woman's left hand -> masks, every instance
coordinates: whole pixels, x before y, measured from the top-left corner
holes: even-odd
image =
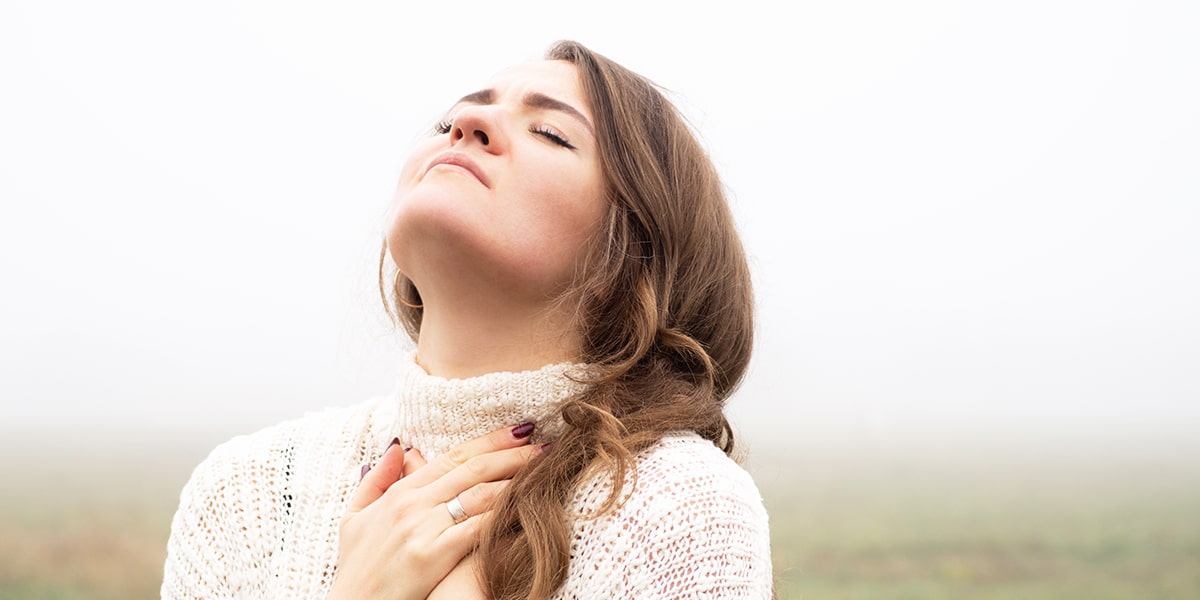
[[[438,583],[428,597],[428,600],[487,600],[488,596],[484,593],[480,583],[477,565],[476,554],[472,552],[462,559],[442,581]]]
[[[429,595],[427,600],[487,600],[487,596],[481,588],[476,567],[476,553],[470,552],[436,585]],[[473,494],[488,494],[488,497],[460,498],[464,505],[490,506],[494,496],[488,489],[477,486],[462,495]],[[413,450],[405,455],[404,475],[408,475],[427,464],[418,450]],[[504,483],[499,483],[494,487],[498,488]]]
[[[462,560],[471,552],[492,501],[518,469],[541,449],[527,444],[530,427],[501,430],[462,444],[427,464],[416,450],[404,453],[395,443],[387,450],[377,466],[365,474],[341,522],[338,571],[329,598],[381,598],[424,599],[452,572],[457,574],[446,582],[448,586],[467,583],[463,576],[473,577],[470,560]],[[467,518],[454,518],[447,504],[458,498]]]

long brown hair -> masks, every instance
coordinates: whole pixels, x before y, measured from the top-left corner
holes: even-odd
[[[588,390],[561,408],[567,431],[513,481],[494,509],[494,517],[478,547],[486,592],[496,600],[549,597],[566,579],[571,534],[570,519],[596,516],[570,514],[568,504],[573,484],[585,475],[608,474],[614,488],[602,511],[613,508],[634,466],[634,455],[673,431],[693,431],[731,454],[734,438],[722,406],[745,375],[753,339],[753,303],[749,268],[720,181],[710,159],[677,110],[653,83],[575,42],[563,41],[552,46],[545,58],[575,64],[593,115],[609,205],[606,226],[593,234],[575,284],[567,297],[576,303],[583,346],[579,359],[593,366]],[[380,290],[386,307],[394,308],[408,333],[416,339],[421,321],[420,299],[411,281],[401,276],[393,288],[394,305],[384,290],[383,261],[386,249],[380,255]]]

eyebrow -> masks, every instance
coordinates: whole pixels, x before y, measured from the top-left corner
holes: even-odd
[[[581,122],[587,129],[589,133],[594,131],[592,124],[584,114],[570,104],[538,92],[528,92],[523,99],[524,105],[531,108],[561,112]],[[465,103],[486,105],[495,102],[496,93],[494,89],[485,89],[467,95],[459,99],[458,104]]]

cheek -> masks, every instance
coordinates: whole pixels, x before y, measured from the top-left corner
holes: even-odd
[[[522,216],[527,234],[524,239],[532,246],[528,251],[541,254],[542,258],[566,265],[574,265],[583,245],[595,229],[599,227],[606,213],[606,203],[597,177],[582,176],[576,177],[564,177],[560,174],[556,177],[552,175],[527,191],[530,197],[535,197],[540,200],[527,206],[532,211]]]
[[[596,221],[604,211],[604,202],[601,183],[599,174],[591,170],[581,171],[548,170],[541,173],[542,177],[535,181],[527,191],[530,197],[540,199],[532,205],[549,220],[551,226],[568,225],[578,228],[590,225]]]
[[[559,218],[573,238],[580,241],[589,236],[594,229],[598,227],[606,212],[607,204],[598,178],[589,178],[567,187],[561,197],[562,203],[557,211]]]

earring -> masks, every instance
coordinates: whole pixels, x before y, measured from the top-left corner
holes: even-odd
[[[424,304],[414,304],[410,303],[403,298],[400,288],[399,279],[401,272],[397,270],[393,279],[393,288],[396,294],[396,297],[399,302],[405,306],[414,309],[422,309]]]

